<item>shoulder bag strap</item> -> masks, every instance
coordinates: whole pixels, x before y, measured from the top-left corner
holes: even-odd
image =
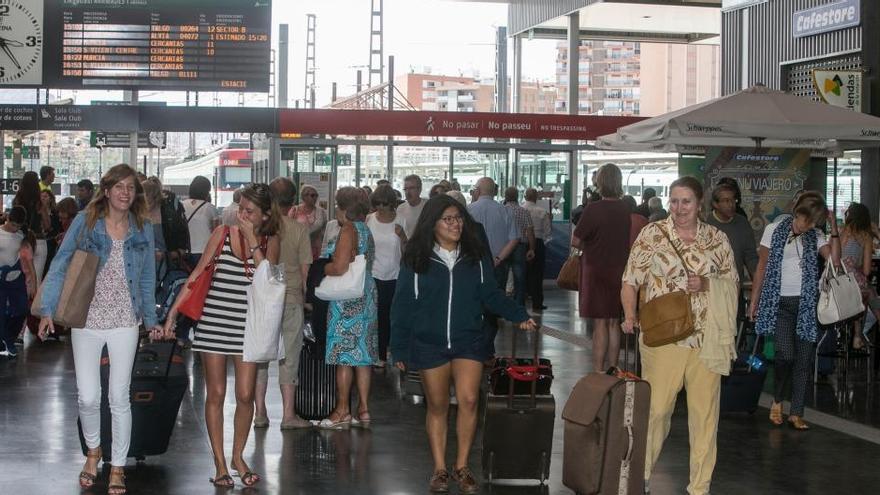
[[[672,247],[676,254],[679,258],[686,272],[690,275],[691,271],[686,262],[678,249],[672,241],[669,235],[663,227],[660,227],[660,229],[666,239]]]
[[[190,215],[186,220],[187,223],[189,223],[191,219],[207,202],[208,201],[203,201]]]

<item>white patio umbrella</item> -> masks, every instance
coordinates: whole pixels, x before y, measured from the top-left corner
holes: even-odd
[[[711,146],[805,148],[818,150],[837,151],[880,146],[880,118],[827,104],[814,102],[760,85],[736,93],[622,127],[615,133],[598,137],[596,147],[625,151],[692,151]]]

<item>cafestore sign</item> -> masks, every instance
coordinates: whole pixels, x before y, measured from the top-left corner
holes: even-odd
[[[843,0],[837,2],[821,5],[817,7],[796,12],[792,16],[792,36],[796,38],[810,36],[857,26],[860,24],[860,0]]]

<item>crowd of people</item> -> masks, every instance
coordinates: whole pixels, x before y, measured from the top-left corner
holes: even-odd
[[[88,452],[79,480],[83,489],[94,485],[100,458],[100,352],[106,344],[111,362],[108,392],[114,438],[109,486],[112,494],[125,493],[124,465],[131,431],[129,388],[139,326],[147,329],[155,339],[172,339],[200,354],[205,378],[205,420],[216,469],[211,482],[220,487],[234,486],[223,445],[228,364],[233,368],[235,405],[231,465],[246,487],[261,481],[242,456],[252,427],[267,428],[268,363],[245,362],[242,355],[251,276],[262,261],[284,265],[286,286],[282,317],[284,356],[277,364],[283,411],[280,429],[315,427],[297,414],[294,405],[304,322],[318,314],[327,335],[322,347],[324,362],[335,366],[336,404],[316,426],[329,429],[369,427],[372,369],[390,366],[420,373],[426,400],[426,429],[434,466],[429,489],[444,492],[454,480],[462,493],[478,493],[480,483],[467,464],[477,425],[477,406],[484,365],[495,357],[494,341],[501,317],[528,331],[537,327],[530,315],[546,309],[543,288],[546,247],[552,237],[552,216],[538,201],[538,190],[526,189],[522,204],[515,186],[500,192],[492,178],[481,178],[467,199],[456,182],[443,181],[431,187],[426,200],[420,176],[405,176],[402,194],[384,180],[372,188],[343,187],[334,193],[333,217],[319,204],[318,189],[283,178],[241,188],[221,213],[211,202],[211,180],[196,176],[182,201],[160,183],[122,164],[108,169],[96,187],[86,179],[77,184],[77,196],[54,203],[51,168],[27,173],[0,230],[0,295],[7,305],[1,323],[4,356],[14,357],[30,303],[42,279],[37,335],[46,339],[56,331],[53,319],[70,259],[79,248],[98,255],[99,268],[85,326],[71,331],[81,423]],[[694,332],[677,342],[657,347],[641,345],[642,375],[652,386],[645,479],[649,479],[668,432],[677,392],[687,388],[691,466],[689,494],[708,493],[715,462],[720,379],[729,369],[737,316],[754,318],[758,334],[777,334],[775,399],[769,421],[783,425],[782,394],[791,381],[792,404],[787,421],[799,431],[810,428],[803,418],[804,398],[817,330],[815,313],[820,258],[860,273],[866,299],[880,318],[880,301],[866,283],[874,235],[865,207],[851,204],[840,232],[821,195],[807,190],[793,201],[792,212],[767,226],[757,248],[752,229],[740,207],[741,194],[735,180],[721,179],[705,200],[702,182],[686,176],[672,182],[667,212],[652,190],[646,188],[641,204],[623,194],[621,169],[608,163],[598,169],[573,216],[572,246],[581,249],[579,313],[592,331],[593,371],[603,372],[618,365],[621,335],[639,327],[639,307],[674,291],[688,292]],[[358,258],[364,259],[367,273],[359,297],[321,302],[310,296],[323,277],[338,277],[351,270]],[[457,450],[452,470],[447,467],[446,444],[451,382],[457,399]],[[184,311],[196,282],[206,276],[210,281],[199,318]],[[186,281],[164,306],[158,296],[172,271],[185,273]],[[739,285],[747,278],[753,282],[748,307]],[[829,228],[830,241],[817,226]]]

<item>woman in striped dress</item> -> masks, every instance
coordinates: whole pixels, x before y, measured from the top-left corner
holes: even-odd
[[[235,484],[229,474],[223,447],[223,405],[225,400],[227,377],[227,358],[231,358],[234,363],[236,408],[235,412],[232,466],[239,474],[244,486],[252,486],[260,480],[259,476],[252,472],[243,458],[243,452],[253,419],[257,364],[242,361],[244,330],[247,309],[246,290],[251,282],[251,275],[257,266],[266,258],[273,264],[278,262],[280,243],[278,236],[281,214],[266,184],[253,184],[242,190],[236,226],[215,228],[201,258],[187,282],[193,282],[211,262],[220,247],[210,288],[205,300],[203,315],[196,325],[193,351],[201,351],[206,387],[205,419],[214,458],[216,474],[211,480],[216,486],[227,487]],[[178,307],[189,291],[187,283],[171,309],[165,326],[171,326],[176,319]]]

